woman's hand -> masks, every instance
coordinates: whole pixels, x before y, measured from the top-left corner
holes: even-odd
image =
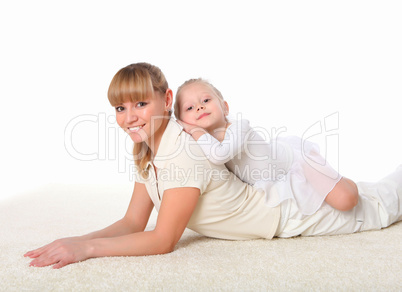
[[[24,256],[33,259],[29,265],[39,267],[53,265],[53,268],[60,268],[66,265],[92,258],[97,256],[94,253],[97,239],[103,239],[120,238],[125,235],[131,235],[134,233],[141,233],[145,228],[153,208],[153,203],[149,196],[144,184],[136,182],[131,200],[125,217],[111,225],[103,229],[82,236],[65,238],[57,240],[40,248],[27,252]],[[112,254],[118,254],[120,246],[112,243],[104,245],[110,248]],[[132,241],[127,243],[132,246]]]
[[[33,258],[29,266],[42,267],[52,265],[56,269],[63,267],[69,264],[85,260],[89,258],[89,254],[90,248],[88,242],[89,241],[81,240],[77,237],[70,238],[65,238],[57,240],[49,244],[35,250],[33,250],[28,252],[23,256]]]
[[[207,133],[204,129],[198,126],[186,123],[180,120],[177,120],[178,123],[183,127],[184,131],[192,136],[196,141],[203,135]]]

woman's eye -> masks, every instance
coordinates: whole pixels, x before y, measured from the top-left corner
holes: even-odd
[[[139,107],[143,107],[148,103],[144,102],[138,102],[136,106]]]
[[[117,106],[116,108],[115,106],[116,112],[122,112],[124,109],[125,108],[121,106]]]

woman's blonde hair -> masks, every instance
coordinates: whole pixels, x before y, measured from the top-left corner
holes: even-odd
[[[184,88],[189,85],[197,83],[199,84],[203,84],[207,86],[215,93],[219,100],[223,109],[225,107],[224,103],[225,101],[220,91],[209,82],[207,80],[200,78],[196,78],[198,79],[190,79],[186,81],[180,86],[179,87],[176,94],[176,98],[174,106],[174,113],[177,119],[180,119],[181,110],[180,105],[181,93]]]
[[[128,101],[134,102],[143,101],[150,97],[156,97],[155,93],[160,93],[164,95],[168,89],[168,83],[162,71],[156,66],[146,63],[135,63],[127,66],[121,69],[116,73],[111,82],[108,91],[108,98],[111,105],[116,106]],[[145,142],[144,142],[134,144],[133,154],[136,167],[142,177],[147,178],[148,176],[148,172],[146,168],[147,163],[151,160],[152,153],[148,146]]]

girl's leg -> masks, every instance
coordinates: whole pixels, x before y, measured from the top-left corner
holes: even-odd
[[[357,205],[359,197],[358,189],[355,183],[351,180],[347,178],[343,177],[341,179],[327,196],[325,200],[330,206],[341,211],[348,211],[352,209]]]

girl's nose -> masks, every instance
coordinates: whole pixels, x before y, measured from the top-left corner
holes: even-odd
[[[205,106],[201,105],[202,106],[198,106],[197,111],[199,111],[201,109],[205,109]]]

